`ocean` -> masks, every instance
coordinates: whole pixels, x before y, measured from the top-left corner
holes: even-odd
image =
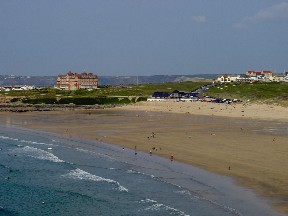
[[[235,185],[230,178],[216,175],[197,168],[156,156],[116,146],[94,141],[72,139],[56,134],[17,127],[0,125],[0,215],[19,215],[23,216],[40,215],[133,215],[147,216],[151,215],[160,216],[173,215],[182,216],[186,215],[205,216],[262,215],[281,215],[270,209],[268,201],[261,199],[250,190]]]

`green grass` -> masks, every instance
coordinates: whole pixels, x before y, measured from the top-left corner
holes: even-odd
[[[251,100],[249,101],[268,103],[273,103],[281,105],[288,107],[288,83],[283,82],[279,83],[274,82],[270,83],[241,83],[223,84],[217,85],[217,86],[206,91],[205,94],[214,97],[223,98],[240,99],[244,101]]]
[[[51,88],[46,88],[41,90],[19,91],[5,92],[0,92],[0,97],[9,96],[13,98],[11,102],[20,102],[24,99],[26,102],[37,103],[48,103],[56,101],[65,101],[73,103],[92,103],[100,98],[117,98],[123,102],[128,103],[129,101],[133,103],[137,101],[144,100],[152,95],[155,91],[170,92],[176,90],[190,92],[195,90],[204,85],[211,84],[204,82],[173,82],[169,83],[146,84],[112,87],[105,87],[90,91],[86,90],[68,91]],[[288,107],[288,83],[275,83],[242,83],[220,84],[215,87],[205,91],[205,94],[217,98],[222,98],[239,99],[245,101],[249,100],[251,101],[265,103],[274,103]],[[102,103],[116,103],[119,101],[117,100],[110,99],[99,102]],[[123,98],[127,98],[130,100],[123,100]]]
[[[47,88],[39,90],[22,91],[18,91],[4,92],[0,93],[0,97],[7,96],[14,97],[12,100],[15,102],[20,101],[19,97],[24,98],[24,101],[31,103],[36,103],[40,102],[44,103],[57,100],[58,101],[70,101],[74,98],[77,98],[77,102],[78,101],[82,100],[78,98],[86,98],[82,101],[88,101],[87,97],[88,98],[101,98],[105,97],[109,98],[112,97],[122,98],[129,97],[129,100],[132,102],[144,100],[148,97],[152,96],[153,93],[157,91],[167,92],[171,92],[175,90],[190,92],[195,90],[202,86],[211,83],[201,82],[173,82],[169,83],[145,84],[124,86],[112,87],[105,87],[97,89],[91,91],[85,90],[80,90],[72,91],[60,90],[52,88]],[[109,101],[113,102],[113,100],[106,100]]]
[[[188,82],[174,83],[170,82],[172,83],[164,83],[150,84],[132,85],[121,88],[120,87],[116,88],[104,88],[96,91],[101,96],[142,96],[147,97],[151,96],[154,92],[158,91],[163,92],[171,92],[175,90],[190,92],[193,91],[202,86],[210,83],[198,82]]]

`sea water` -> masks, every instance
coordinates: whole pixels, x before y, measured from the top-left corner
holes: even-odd
[[[0,126],[0,215],[113,215],[177,215],[182,216],[186,215],[205,216],[211,215],[215,216],[242,215],[277,215],[264,200],[259,200],[250,190],[236,187],[230,179],[208,173],[199,169],[155,156],[98,142],[72,139],[66,138],[60,135],[13,127]]]

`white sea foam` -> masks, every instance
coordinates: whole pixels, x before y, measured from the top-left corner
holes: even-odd
[[[51,146],[49,145],[55,145],[53,144],[40,142],[25,140],[18,140],[20,139],[4,136],[0,136],[0,139],[10,140],[15,141],[19,141],[17,142],[24,143],[38,145],[47,145]]]
[[[119,192],[120,191],[128,192],[128,189],[120,185],[119,185],[118,190],[119,188]]]
[[[37,145],[42,145],[55,146],[54,144],[40,142],[32,141],[23,140],[19,140],[19,142],[30,144]]]
[[[87,153],[93,153],[91,151],[84,149],[80,148],[76,148],[77,151]]]
[[[139,172],[134,170],[128,170],[125,172],[132,174],[143,174]]]
[[[22,148],[13,149],[12,151],[13,153],[22,154],[26,154],[31,157],[43,160],[48,160],[54,162],[66,162],[60,159],[56,156],[49,152],[43,150],[28,146],[26,146]]]
[[[133,174],[138,174],[150,177],[151,178],[157,178],[155,176],[151,174],[151,175],[139,172],[140,171],[132,170],[127,170],[126,173]]]
[[[82,170],[78,168],[74,170],[72,170],[67,174],[63,175],[63,177],[73,178],[74,179],[87,180],[99,182],[105,182],[110,183],[116,185],[118,190],[128,192],[128,189],[120,185],[120,183],[116,181],[111,179],[107,179],[99,176],[94,175],[88,172]]]
[[[184,212],[174,208],[157,202],[157,201],[150,199],[144,199],[146,200],[141,200],[140,203],[143,203],[152,204],[144,209],[146,211],[159,211],[163,210],[173,212],[173,214],[176,214],[180,216],[190,216],[184,213],[186,212]]]
[[[9,140],[18,141],[18,139],[4,136],[0,136],[0,139],[4,139]]]
[[[175,193],[180,194],[187,195],[191,196],[191,193],[189,191],[185,190],[180,190],[182,191],[175,191]]]

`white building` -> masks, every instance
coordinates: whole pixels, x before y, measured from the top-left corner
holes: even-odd
[[[23,85],[16,85],[14,86],[4,86],[0,87],[0,91],[20,91],[31,90],[35,89],[35,86]]]
[[[218,77],[217,76],[216,82],[225,83],[227,83],[236,82],[237,80],[240,76],[241,75],[230,75],[224,74],[226,75],[222,75]]]

